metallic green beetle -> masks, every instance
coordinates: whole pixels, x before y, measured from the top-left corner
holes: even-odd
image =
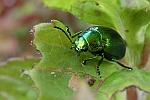
[[[125,42],[122,38],[115,30],[108,28],[100,26],[93,26],[84,31],[82,31],[78,32],[73,35],[71,35],[71,34],[68,27],[67,28],[67,32],[60,28],[61,27],[54,26],[54,28],[56,28],[60,30],[65,33],[65,34],[73,45],[71,48],[74,48],[77,53],[77,56],[79,56],[81,52],[86,52],[88,51],[94,55],[93,57],[89,58],[85,58],[82,63],[84,65],[86,65],[86,62],[90,60],[92,60],[100,56],[102,57],[97,64],[97,73],[101,78],[100,69],[99,67],[102,62],[104,58],[110,61],[116,62],[117,63],[121,66],[123,67],[131,70],[133,68],[128,67],[117,61],[118,60],[122,59],[124,57],[126,50],[126,46]],[[74,42],[73,43],[72,38],[76,37],[77,36],[78,36]]]

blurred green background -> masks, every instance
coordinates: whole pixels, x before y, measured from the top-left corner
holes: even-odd
[[[43,4],[38,0],[0,0],[0,62],[6,61],[8,58],[17,57],[38,57],[40,56],[36,50],[31,43],[34,37],[30,33],[29,31],[31,30],[33,26],[39,23],[46,22],[50,22],[50,20],[55,19],[56,19],[62,22],[68,26],[75,32],[76,32],[85,28],[87,24],[76,18],[72,15],[69,13],[57,10],[51,9],[50,9]]]

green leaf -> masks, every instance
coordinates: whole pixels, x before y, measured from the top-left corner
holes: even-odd
[[[70,96],[72,96],[73,95],[72,90],[68,88],[68,81],[66,80],[69,80],[70,76],[69,74],[62,73],[48,69],[39,69],[35,68],[29,71],[25,71],[24,73],[25,73],[31,76],[31,77],[35,83],[35,84],[38,88],[39,92],[40,91],[38,100],[57,100],[55,99],[60,100],[69,100]]]
[[[150,24],[149,24],[146,30],[145,36],[147,41],[150,42]],[[149,21],[149,23],[150,23],[150,22]]]
[[[127,42],[127,48],[126,59],[129,66],[133,66],[136,67],[140,65],[141,61],[141,55],[144,44],[145,37],[145,33],[147,28],[150,23],[150,2],[149,2],[146,0],[134,0],[130,2],[130,0],[112,0],[114,1],[108,0],[69,0],[62,2],[64,3],[59,3],[63,1],[59,0],[42,0],[45,4],[46,5],[51,8],[56,8],[67,11],[71,13],[79,18],[84,21],[93,24],[101,25],[113,28],[115,28]]]
[[[67,38],[63,32],[53,27],[55,26],[53,25],[61,27],[62,29],[66,30],[66,29],[65,25],[64,25],[58,21],[52,20],[51,23],[41,23],[37,25],[33,28],[35,38],[33,42],[41,53],[42,55],[42,59],[40,63],[35,66],[32,70],[26,70],[24,73],[30,76],[35,83],[37,87],[38,87],[40,91],[39,98],[41,100],[48,98],[50,98],[54,100],[56,99],[63,100],[69,100],[73,95],[73,90],[75,89],[68,88],[68,82],[72,76],[73,75],[77,76],[76,75],[76,74],[83,77],[85,73],[93,75],[93,77],[98,77],[95,68],[98,61],[99,60],[94,60],[90,62],[92,63],[87,63],[87,66],[82,66],[81,63],[85,57],[90,56],[92,56],[86,53],[81,54],[80,57],[75,57],[76,53],[75,51],[70,49],[71,45],[70,41]],[[101,67],[102,74],[103,78],[108,76],[113,72],[118,69],[116,64],[108,63],[110,62],[105,63],[105,62],[101,65],[106,67]],[[57,95],[52,95],[54,94],[58,94],[59,92],[59,96]],[[106,69],[112,69],[110,70],[104,70]],[[51,92],[49,91],[52,90]],[[61,90],[61,95],[60,93]]]
[[[124,89],[121,87],[135,86],[139,87],[138,88],[148,92],[150,92],[150,86],[149,88],[150,78],[150,72],[145,70],[139,70],[134,68],[133,70],[129,70],[123,69],[121,71],[117,71],[110,75],[107,79],[108,80],[105,80],[102,86],[101,86],[99,90],[105,93],[112,94],[115,92],[113,91],[120,91]]]
[[[65,69],[66,70],[74,72],[87,72],[87,74],[94,74],[95,78],[97,76],[96,74],[96,63],[97,65],[98,60],[94,60],[90,62],[94,63],[92,64],[89,63],[88,66],[83,67],[81,64],[84,59],[84,58],[92,56],[94,56],[87,53],[84,53],[79,56],[81,57],[74,57],[76,56],[76,52],[75,51],[70,49],[70,48],[72,45],[65,35],[62,31],[55,28],[54,29],[54,25],[60,27],[65,30],[66,30],[65,24],[64,26],[61,22],[54,20],[52,20],[52,23],[43,23],[39,24],[34,27],[35,32],[34,33],[35,38],[33,42],[37,47],[37,49],[41,52],[43,57],[42,60],[36,67],[45,68],[51,68],[58,70],[58,69],[63,70]],[[113,70],[116,70],[116,68],[111,66],[116,66],[109,63],[106,64],[111,67],[112,67]],[[108,75],[113,72],[110,71],[109,74],[103,75],[104,76],[108,76]],[[95,66],[92,65],[94,64],[95,65]]]
[[[126,70],[128,69],[119,70],[120,66],[119,67],[116,63],[112,63],[104,60],[100,67],[101,69],[101,73],[103,78],[100,79],[96,74],[96,64],[100,58],[97,59],[92,61],[89,61],[86,66],[82,66],[81,63],[85,57],[88,57],[93,56],[87,52],[83,53],[78,57],[75,57],[76,53],[75,51],[70,49],[71,45],[72,45],[68,39],[62,31],[55,28],[53,27],[56,26],[62,28],[65,32],[66,28],[65,25],[64,25],[60,22],[52,19],[51,23],[41,23],[35,26],[34,26],[33,30],[35,38],[33,42],[41,53],[42,55],[42,59],[33,69],[29,70],[25,70],[24,73],[30,76],[34,82],[39,91],[39,100],[44,100],[48,99],[55,100],[69,100],[74,98],[74,93],[78,90],[80,82],[81,79],[86,80],[84,77],[85,74],[91,75],[96,81],[92,87],[91,85],[91,89],[96,92],[92,92],[97,100],[99,99],[104,100],[108,100],[117,92],[124,89],[125,88],[132,85],[139,87],[139,88],[144,90],[150,92],[149,82],[150,78],[150,72],[143,70],[139,70],[134,68],[133,70]]]
[[[38,60],[34,59],[19,59],[21,58],[17,59],[10,60],[4,64],[2,65],[0,65],[0,100],[32,100],[37,98],[37,92],[34,87],[33,82],[28,78],[24,76],[21,77],[21,70],[26,69],[30,69],[31,67],[32,66],[40,60],[36,59]]]

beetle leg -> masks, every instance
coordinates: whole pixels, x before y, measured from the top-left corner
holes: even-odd
[[[96,55],[96,56],[88,58],[85,58],[82,63],[82,65],[86,65],[86,62],[90,60],[96,59],[99,55]]]
[[[65,27],[67,27],[67,31],[70,37],[73,38],[77,36],[83,32],[84,31],[80,31],[72,35],[70,31],[68,26]]]
[[[66,30],[71,38],[72,38],[72,36],[68,26],[66,26],[67,29]]]
[[[130,70],[132,70],[132,68],[124,65],[121,63],[115,60],[111,60],[113,61],[120,65],[121,66]]]
[[[97,69],[97,73],[100,77],[101,78],[100,70],[100,66],[104,58],[104,54],[102,54],[102,58],[100,60],[97,64],[97,68],[95,69]]]
[[[84,31],[80,31],[71,36],[73,38],[77,36],[83,32]]]

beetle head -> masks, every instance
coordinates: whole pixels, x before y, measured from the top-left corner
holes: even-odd
[[[83,37],[78,37],[75,41],[74,43],[75,45],[71,47],[76,49],[74,50],[77,51],[78,54],[76,55],[79,56],[81,52],[86,52],[88,49],[88,45],[86,41]]]

